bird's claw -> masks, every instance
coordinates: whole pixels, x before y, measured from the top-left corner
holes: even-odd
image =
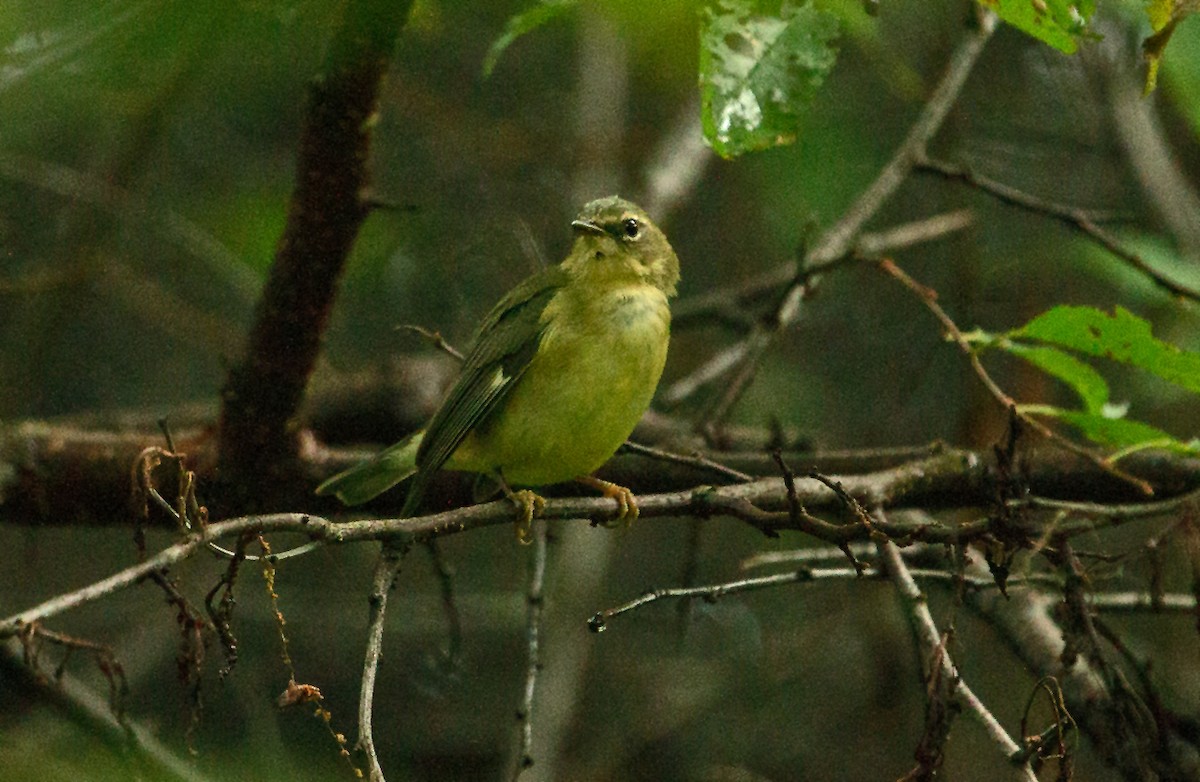
[[[518,514],[515,525],[516,537],[521,544],[527,545],[533,542],[532,527],[533,519],[541,515],[545,507],[545,499],[528,489],[523,489],[509,493],[509,498],[517,508]]]
[[[603,523],[609,528],[623,523],[627,529],[639,516],[639,508],[636,497],[630,489],[621,485],[590,476],[586,476],[576,480],[601,492],[604,497],[614,499],[618,506],[618,513],[616,517]]]

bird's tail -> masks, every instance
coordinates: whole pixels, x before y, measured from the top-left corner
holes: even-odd
[[[409,437],[383,450],[370,459],[360,463],[330,478],[318,486],[315,492],[319,495],[335,495],[347,506],[363,504],[417,473],[416,455],[425,433],[419,430]]]

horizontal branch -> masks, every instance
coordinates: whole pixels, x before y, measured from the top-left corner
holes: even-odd
[[[860,521],[836,524],[811,515],[810,511],[842,510],[843,500],[826,482],[839,486],[846,495],[877,508],[988,507],[996,496],[992,478],[982,459],[972,452],[948,451],[936,456],[870,474],[795,480],[795,498],[806,512],[790,513],[789,495],[783,478],[771,478],[721,487],[704,485],[680,491],[643,495],[639,498],[640,518],[726,516],[741,520],[770,536],[789,530],[804,532],[834,545],[878,539],[881,535],[897,542],[962,543],[989,534],[991,522],[987,516],[959,525],[945,525],[929,517],[914,521]],[[502,500],[415,518],[379,518],[338,522],[308,513],[282,513],[241,517],[215,523],[131,567],[91,585],[53,599],[0,621],[0,639],[14,635],[23,626],[92,602],[195,555],[211,543],[249,533],[298,533],[317,543],[335,544],[377,540],[406,544],[514,521],[511,503]],[[588,519],[597,524],[615,520],[619,512],[616,501],[608,498],[565,498],[548,500],[542,515],[548,520]],[[1056,521],[1054,533],[1061,537],[1122,523],[1122,518]],[[1031,520],[1023,531],[1014,519],[1006,519],[1006,536],[1023,532],[1033,541],[1045,532],[1039,521]],[[1037,468],[1030,468],[1031,485],[1036,485]],[[1194,474],[1192,484],[1200,484],[1200,475]],[[1173,507],[1169,498],[1164,498],[1166,508]],[[1198,465],[1187,462],[1195,472]]]
[[[1109,612],[1172,613],[1191,613],[1197,611],[1197,599],[1195,595],[1180,593],[1169,593],[1158,595],[1146,592],[1087,593],[1086,598],[1088,605],[1098,610]]]
[[[101,422],[37,422],[20,422],[0,427],[0,524],[131,526],[135,517],[131,503],[133,468],[144,448],[164,445],[162,435],[151,423],[137,418],[131,431],[100,429]],[[992,454],[948,449],[937,444],[838,451],[786,451],[787,463],[800,474],[871,475],[860,487],[873,492],[871,481],[903,465],[910,466],[894,480],[909,482],[903,502],[931,507],[978,506],[990,499],[987,475]],[[738,451],[698,450],[686,424],[650,412],[635,433],[636,440],[687,455],[683,460],[664,460],[653,455],[629,453],[616,456],[600,471],[600,477],[626,485],[640,495],[679,491],[701,484],[732,482],[739,472],[759,478],[779,474],[768,450],[771,434],[765,430],[733,432]],[[1041,498],[1089,503],[1079,508],[1104,508],[1109,503],[1131,503],[1145,497],[1085,460],[1051,448],[1034,448],[1022,457],[1030,493]],[[307,480],[296,480],[278,506],[328,514],[342,511],[340,504],[312,496],[312,489],[322,480],[373,453],[375,449],[331,449],[320,446],[311,432],[305,432],[301,463]],[[1122,459],[1122,467],[1154,485],[1157,498],[1164,500],[1200,487],[1200,460],[1162,452],[1144,452]],[[197,498],[205,504],[215,462],[215,442],[200,416],[191,418],[191,429],[174,428],[175,449],[186,456],[186,467],[196,472]],[[472,501],[471,476],[449,473],[439,476],[436,490],[459,505]],[[405,495],[402,489],[386,493],[366,507],[378,516],[398,511]],[[174,528],[176,523],[153,509],[149,523]],[[163,490],[174,473],[161,466],[154,476]],[[1135,506],[1156,513],[1157,502]],[[939,465],[933,473],[923,473],[930,463]]]

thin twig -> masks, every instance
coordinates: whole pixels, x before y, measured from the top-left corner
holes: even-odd
[[[7,152],[0,155],[0,178],[34,186],[65,197],[72,203],[93,205],[117,218],[122,224],[144,235],[157,233],[166,241],[202,263],[216,284],[224,285],[242,306],[250,304],[261,286],[261,281],[250,265],[212,234],[180,213],[164,207],[163,203],[141,197],[119,185],[101,171],[91,172],[76,169],[60,163]],[[146,275],[127,272],[138,284],[137,296],[143,307],[161,295],[169,299],[173,308],[184,303],[163,289],[150,294],[145,287],[153,281]],[[219,334],[229,330],[227,323],[212,318],[213,324],[221,326]],[[45,279],[43,271],[35,277],[25,279],[35,284]],[[106,277],[113,268],[124,270],[123,265],[115,264],[106,268]],[[210,317],[206,311],[197,309],[195,314]]]
[[[686,298],[672,306],[672,328],[685,328],[714,321],[728,321],[746,330],[756,321],[746,313],[767,300],[778,301],[784,289],[795,280],[799,270],[798,262],[788,262],[767,272],[745,280],[735,287],[716,290]],[[974,224],[974,215],[970,209],[961,209],[895,225],[878,231],[861,234],[852,251],[843,257],[847,266],[853,265],[853,261],[864,261],[869,257],[898,251],[920,243],[935,241]],[[836,260],[807,265],[808,273],[824,273],[836,268]]]
[[[682,558],[682,566],[679,584],[683,588],[695,587],[698,579],[700,553],[704,538],[706,523],[703,519],[693,518],[688,521],[687,540]],[[685,598],[677,605],[676,639],[681,646],[685,642],[693,615],[691,598]]]
[[[952,55],[945,72],[904,139],[882,171],[842,217],[818,242],[807,260],[811,263],[831,260],[847,254],[852,248],[856,237],[865,225],[908,177],[914,165],[924,154],[927,145],[939,130],[997,25],[997,16],[985,10],[978,14],[978,22]]]
[[[649,590],[634,599],[615,607],[597,612],[588,621],[588,628],[594,632],[603,632],[613,618],[653,602],[665,599],[689,599],[698,597],[711,601],[728,594],[764,589],[787,584],[804,582],[826,577],[843,578],[847,574],[836,570],[814,571],[804,567],[790,572],[768,576],[743,579],[719,584],[680,588],[670,588]]]
[[[944,73],[891,159],[851,206],[805,256],[804,263],[785,290],[772,316],[754,329],[742,342],[740,372],[702,424],[702,430],[717,425],[739,397],[754,375],[754,367],[777,337],[798,319],[802,299],[817,279],[806,271],[811,267],[850,255],[863,228],[911,174],[914,164],[924,156],[926,147],[942,125],[997,24],[997,17],[989,10],[980,10],[977,16],[978,22],[953,53]],[[728,362],[728,356],[719,353],[713,361]],[[697,371],[702,374],[710,371],[707,364]]]
[[[1016,506],[1065,511],[1077,515],[1100,518],[1137,518],[1158,517],[1173,513],[1186,506],[1200,502],[1200,491],[1192,491],[1156,502],[1144,503],[1116,503],[1110,504],[1064,500],[1035,496],[1028,496],[1010,503]]]
[[[760,552],[744,559],[738,564],[741,571],[767,566],[803,564],[808,565],[845,559],[846,554],[843,549],[831,547],[817,547],[804,549]],[[876,553],[876,545],[869,543],[846,544],[855,560],[867,559]]]
[[[464,361],[464,355],[456,348],[447,341],[439,331],[432,330],[417,324],[401,324],[395,328],[399,331],[405,331],[416,334],[424,339],[434,347],[460,362]]]
[[[1024,746],[1016,753],[1010,756],[1010,760],[1018,764],[1028,762],[1037,757],[1053,742],[1063,742],[1068,736],[1073,735],[1076,728],[1075,722],[1071,720],[1062,723],[1054,722],[1036,736],[1024,737]]]
[[[440,584],[443,612],[447,625],[447,645],[439,665],[444,672],[452,672],[459,666],[462,650],[462,623],[455,594],[454,582],[455,572],[454,568],[446,558],[436,538],[431,538],[424,542]]]
[[[372,732],[373,702],[378,664],[381,657],[388,596],[398,574],[404,549],[385,544],[379,555],[374,572],[369,600],[368,636],[360,692],[358,716],[358,747],[366,756],[370,782],[384,782],[384,776],[379,763]]]
[[[936,291],[918,283],[889,259],[878,261],[878,267],[898,281],[915,295],[941,324],[946,335],[967,358],[976,375],[988,391],[1001,406],[1014,412],[1021,421],[1043,437],[1089,460],[1102,470],[1136,487],[1147,496],[1154,495],[1154,490],[1150,483],[1123,470],[1102,455],[1059,434],[1034,417],[1019,410],[1014,399],[1001,389],[984,367],[978,354],[955,323],[938,303]]]
[[[1154,268],[1139,254],[1128,248],[1113,234],[1098,224],[1086,209],[1051,202],[965,168],[925,156],[916,163],[916,170],[939,175],[947,179],[956,180],[987,194],[1004,203],[1051,218],[1087,236],[1113,255],[1147,277],[1156,285],[1172,295],[1195,302],[1200,301],[1200,292],[1171,280]]]
[[[774,328],[770,329],[757,325],[745,343],[746,349],[735,368],[731,377],[724,390],[699,418],[698,430],[703,434],[710,445],[718,440],[717,434],[727,418],[750,385],[757,373],[758,368],[766,351],[773,343],[773,336],[783,328],[782,322],[776,319]]]
[[[975,217],[972,210],[965,208],[934,215],[930,217],[896,225],[890,228],[870,233],[863,233],[855,244],[851,256],[872,256],[895,252],[915,245],[929,242],[966,229],[975,223]]]
[[[661,394],[663,404],[669,407],[679,404],[689,398],[702,388],[717,380],[743,363],[748,353],[749,347],[747,342],[739,342],[722,350],[703,363],[700,367],[669,385]]]
[[[653,589],[615,607],[598,612],[589,621],[589,628],[596,632],[603,632],[611,619],[654,602],[669,599],[688,601],[698,598],[710,602],[726,595],[792,584],[831,580],[856,580],[864,577],[877,578],[884,577],[888,573],[875,565],[859,563],[861,567],[795,568],[783,573],[696,586]],[[908,574],[915,579],[955,586],[961,582],[971,592],[999,589],[993,578],[981,576],[962,577],[958,572],[934,569],[910,568]],[[1043,584],[1049,586],[1060,586],[1061,580],[1050,574],[1032,574],[1008,579],[1008,584],[1019,585]],[[839,549],[824,549],[828,554],[844,560],[846,555]]]
[[[1102,611],[1148,613],[1182,612],[1191,613],[1197,609],[1197,596],[1184,593],[1165,593],[1159,596],[1149,592],[1101,592],[1086,594],[1085,601],[1089,607]]]
[[[1180,152],[1160,117],[1158,102],[1145,99],[1138,70],[1124,67],[1123,60],[1129,50],[1123,45],[1128,39],[1122,29],[1124,24],[1116,16],[1108,18],[1109,29],[1102,31],[1107,45],[1096,48],[1085,67],[1090,72],[1098,72],[1106,82],[1114,139],[1124,150],[1129,167],[1141,186],[1145,202],[1152,208],[1178,244],[1182,256],[1193,261],[1200,255],[1200,194],[1194,177],[1180,158]]]
[[[532,567],[527,598],[528,611],[527,626],[527,656],[526,673],[521,704],[517,712],[520,738],[515,766],[511,778],[515,782],[533,763],[532,750],[533,730],[532,715],[537,680],[542,667],[540,646],[544,608],[543,593],[547,555],[547,525],[543,519],[535,522],[533,546],[530,554]]]
[[[642,445],[631,441],[626,441],[621,447],[621,451],[640,455],[659,460],[683,465],[709,471],[738,482],[749,482],[755,480],[754,476],[726,466],[698,454],[688,455],[678,454],[654,447]]]
[[[926,659],[937,660],[943,676],[952,682],[952,691],[981,723],[992,739],[1001,749],[1006,758],[1011,757],[1021,749],[989,710],[964,681],[945,649],[941,636],[934,622],[925,599],[895,544],[889,541],[879,545],[880,555],[892,580],[907,606],[913,625],[914,633]],[[1037,782],[1037,777],[1027,762],[1019,766],[1020,773],[1029,782]]]
[[[979,612],[1017,653],[1036,677],[1053,676],[1061,686],[1065,705],[1073,719],[1091,740],[1090,744],[1101,760],[1124,779],[1144,779],[1151,769],[1164,778],[1192,779],[1200,761],[1193,739],[1174,726],[1154,741],[1152,747],[1145,747],[1146,732],[1131,731],[1129,715],[1101,671],[1080,654],[1072,654],[1073,664],[1067,657],[1066,629],[1054,619],[1064,602],[1062,598],[1028,589],[1007,599],[994,592],[983,592],[970,596],[966,604]],[[1156,755],[1152,762],[1145,750]],[[983,566],[976,565],[977,572],[983,572]]]

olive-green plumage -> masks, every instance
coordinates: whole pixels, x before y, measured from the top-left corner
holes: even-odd
[[[649,405],[664,366],[669,338],[669,300],[679,279],[679,261],[665,237],[640,208],[615,196],[588,203],[572,224],[576,237],[569,255],[560,265],[545,269],[517,285],[486,315],[464,360],[462,372],[425,431],[388,448],[375,457],[321,484],[318,494],[335,494],[348,505],[363,503],[415,473],[402,515],[414,513],[432,476],[441,468],[497,475],[513,485],[539,486],[586,476],[603,464],[626,439]]]

